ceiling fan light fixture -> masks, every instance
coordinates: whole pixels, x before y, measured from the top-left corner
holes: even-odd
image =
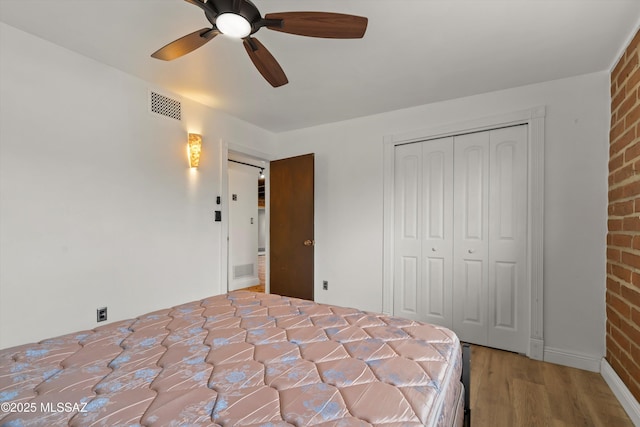
[[[243,16],[233,13],[221,13],[216,19],[216,28],[223,34],[235,38],[244,38],[251,34],[251,25]]]

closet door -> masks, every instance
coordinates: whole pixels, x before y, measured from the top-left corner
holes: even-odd
[[[420,303],[423,294],[422,283],[422,270],[420,266],[422,250],[422,147],[419,143],[398,146],[395,150],[395,162],[394,193],[395,197],[394,222],[394,314],[419,321],[421,317]]]
[[[488,333],[488,301],[489,273],[488,234],[489,218],[489,131],[457,136],[454,142],[454,213],[453,288],[453,328],[461,340],[483,345],[487,345]]]
[[[395,158],[395,247],[396,253],[394,271],[394,313],[404,317],[436,324],[452,328],[453,260],[453,138],[449,137],[396,147]]]
[[[423,168],[422,215],[423,219],[422,254],[422,277],[421,320],[451,328],[453,327],[452,309],[453,281],[453,137],[422,142],[423,158]]]
[[[527,126],[518,126],[491,131],[489,153],[491,169],[490,173],[489,226],[489,293],[488,310],[489,314],[488,345],[494,347],[523,353],[527,352],[529,325],[529,295],[527,281],[526,246],[527,222]]]

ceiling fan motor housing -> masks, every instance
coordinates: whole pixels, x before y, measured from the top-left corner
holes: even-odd
[[[259,30],[262,25],[258,25],[262,19],[258,9],[250,0],[208,0],[207,3],[216,12],[205,10],[205,14],[210,23],[215,26],[216,22],[218,16],[225,13],[231,13],[239,15],[246,19],[251,24],[251,34],[252,34]]]

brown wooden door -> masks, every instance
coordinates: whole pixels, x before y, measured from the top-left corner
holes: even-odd
[[[270,293],[310,300],[314,297],[314,153],[301,156],[272,161],[270,166]]]

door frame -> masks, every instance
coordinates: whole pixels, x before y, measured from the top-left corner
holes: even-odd
[[[222,146],[220,159],[221,205],[215,205],[221,212],[221,236],[220,240],[221,244],[220,250],[221,258],[220,284],[222,292],[229,292],[229,273],[228,269],[229,259],[229,249],[228,245],[229,229],[229,171],[228,164],[230,151],[242,156],[250,157],[258,161],[264,161],[265,189],[265,220],[268,225],[270,217],[270,188],[269,181],[270,161],[273,160],[272,156],[266,153],[241,145],[232,143],[222,140],[221,143]],[[265,232],[265,293],[270,293],[270,288],[269,274],[270,270],[270,236],[268,226]]]
[[[394,208],[395,192],[394,179],[395,173],[394,169],[395,147],[399,145],[439,138],[523,124],[528,124],[527,181],[528,190],[527,205],[527,257],[528,281],[527,285],[530,290],[530,329],[527,356],[537,360],[543,360],[544,346],[543,321],[543,253],[544,223],[544,155],[546,106],[538,106],[530,109],[454,123],[433,126],[420,130],[384,136],[383,159],[383,296],[382,312],[386,314],[393,315],[394,279]]]

